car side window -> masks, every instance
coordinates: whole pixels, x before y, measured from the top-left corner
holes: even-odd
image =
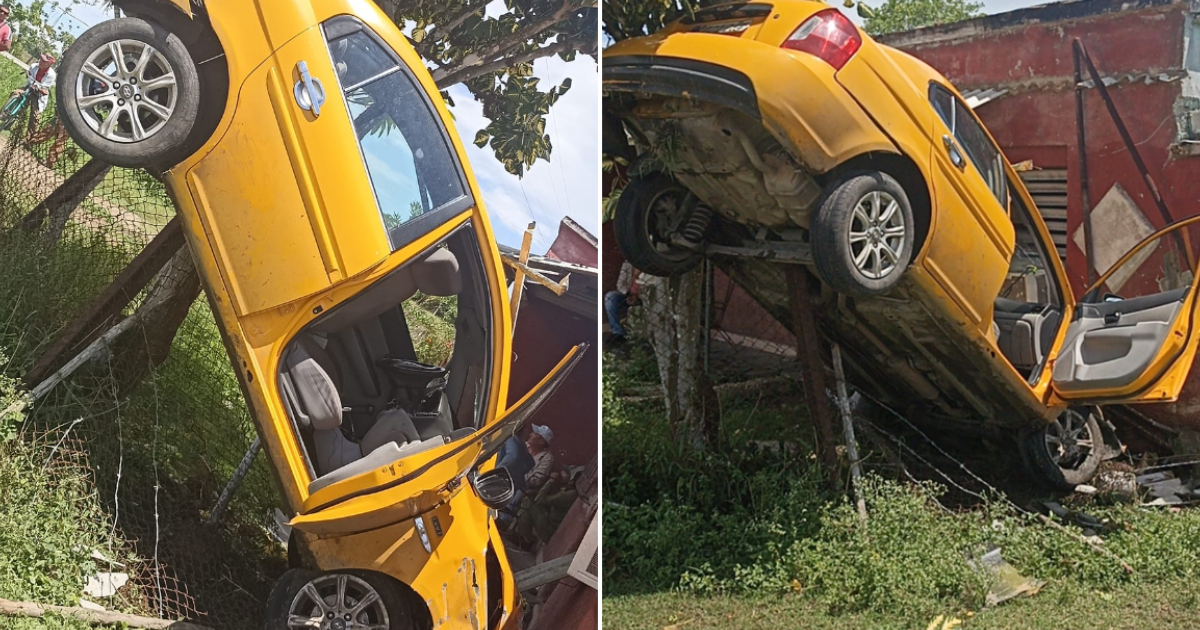
[[[329,47],[385,228],[394,251],[472,205],[461,167],[442,123],[421,85],[382,41],[361,28],[342,36],[329,38]]]
[[[982,126],[963,102],[942,86],[935,83],[930,85],[930,98],[932,106],[952,133],[1001,206],[1007,211],[1009,207],[1009,193],[1002,155],[998,148],[994,145]]]

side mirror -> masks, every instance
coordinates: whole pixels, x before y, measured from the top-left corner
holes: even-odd
[[[475,476],[472,484],[477,494],[486,506],[490,508],[499,510],[507,506],[515,494],[515,485],[511,474],[506,467],[499,467],[490,471]]]

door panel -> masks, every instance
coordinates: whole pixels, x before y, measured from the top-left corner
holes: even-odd
[[[1015,232],[1008,215],[1007,202],[1003,206],[984,177],[998,177],[994,172],[981,173],[960,137],[966,124],[974,121],[954,95],[933,83],[930,99],[941,98],[933,103],[937,113],[933,116],[935,136],[931,149],[931,172],[937,213],[932,239],[924,265],[955,300],[981,331],[990,334],[992,323],[992,303],[1002,288],[1014,248]],[[981,141],[977,132],[967,138]]]
[[[321,31],[314,27],[289,42],[249,76],[242,89],[230,128],[216,148],[189,173],[189,184],[239,317],[314,294],[381,261],[389,251],[382,221],[377,213],[345,106],[336,96],[337,85]],[[298,105],[295,84],[301,80],[300,60],[311,78],[326,86],[327,94],[318,117]]]
[[[1053,391],[1060,399],[1132,402],[1173,400],[1177,397],[1191,365],[1197,346],[1194,326],[1196,290],[1193,280],[1196,263],[1189,242],[1195,239],[1187,233],[1200,226],[1200,217],[1194,217],[1168,227],[1144,240],[1123,256],[1080,300],[1052,369]]]

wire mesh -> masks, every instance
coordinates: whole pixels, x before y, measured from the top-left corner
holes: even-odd
[[[194,280],[194,268],[175,259],[159,273],[118,318],[129,316],[159,294],[168,298],[164,316],[136,326],[32,407],[23,433],[61,441],[51,465],[86,471],[115,534],[128,545],[130,587],[102,605],[145,615],[190,620],[217,628],[262,627],[261,611],[274,579],[287,568],[283,545],[270,535],[278,494],[263,456],[256,460],[222,519],[215,526],[202,523],[256,435],[213,317]],[[0,117],[0,268],[6,269],[0,287],[0,346],[11,359],[4,372],[21,377],[58,336],[176,214],[162,183],[148,172],[99,165],[67,137],[50,104],[39,118],[27,106],[11,119]],[[20,88],[24,83],[22,67],[0,58],[0,95]],[[171,317],[181,321],[176,335],[171,333]]]

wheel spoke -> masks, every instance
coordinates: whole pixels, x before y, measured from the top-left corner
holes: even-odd
[[[889,197],[890,202],[878,220],[882,224],[888,223],[897,213],[899,207],[897,202]]]
[[[340,609],[345,607],[346,599],[346,588],[348,580],[347,576],[343,574],[339,574],[337,577],[337,593],[335,606]]]
[[[351,616],[355,618],[371,604],[379,600],[378,594],[373,591],[362,598],[354,608],[350,612]]]
[[[320,628],[322,619],[319,617],[305,617],[300,615],[292,614],[288,616],[288,624],[289,628]]]
[[[883,231],[884,236],[887,237],[904,236],[906,230],[904,226],[895,226],[886,228]]]
[[[873,191],[870,196],[871,200],[870,205],[870,219],[873,221],[878,221],[879,219],[881,202],[880,199],[880,193],[877,191]]]
[[[89,96],[84,96],[77,99],[77,102],[80,108],[89,109],[99,104],[106,103],[115,106],[116,97],[112,92],[102,94]]]
[[[864,210],[862,201],[854,208],[853,219],[857,219],[865,230],[870,227],[870,218]]]
[[[177,83],[173,72],[169,72],[160,76],[142,81],[139,85],[140,90],[144,94],[157,89],[174,87]]]
[[[849,243],[856,243],[868,240],[869,235],[864,232],[854,232],[852,231],[849,236]]]
[[[89,61],[82,66],[81,72],[96,79],[103,81],[110,90],[111,88],[110,83],[113,77],[102,70],[90,61]]]
[[[899,261],[898,253],[891,248],[886,242],[879,242],[879,248],[887,257],[892,265],[893,265]]]
[[[141,101],[136,101],[135,109],[147,109],[164,121],[168,119],[172,113],[171,109],[149,98],[143,97]]]
[[[322,616],[329,611],[329,607],[323,599],[311,581],[303,587],[302,591],[310,597],[321,612]]]
[[[876,278],[881,275],[882,263],[882,258],[880,250],[880,246],[877,244],[872,247],[872,272]]]
[[[865,266],[874,247],[873,245],[867,245],[862,250],[854,259],[854,263],[857,268],[865,272],[867,270]]]
[[[145,135],[145,130],[135,109],[131,107],[129,114],[131,126],[131,133],[134,140],[137,141],[144,139]]]
[[[109,42],[109,51],[112,57],[117,70],[117,77],[124,77],[128,75],[128,70],[126,66],[120,40]]]
[[[156,51],[148,44],[143,46],[141,54],[136,62],[132,71],[130,71],[130,75],[142,80],[146,65],[154,55]]]
[[[126,111],[122,108],[115,108],[108,113],[108,114],[101,123],[99,129],[100,134],[106,137],[110,137],[122,113]]]

